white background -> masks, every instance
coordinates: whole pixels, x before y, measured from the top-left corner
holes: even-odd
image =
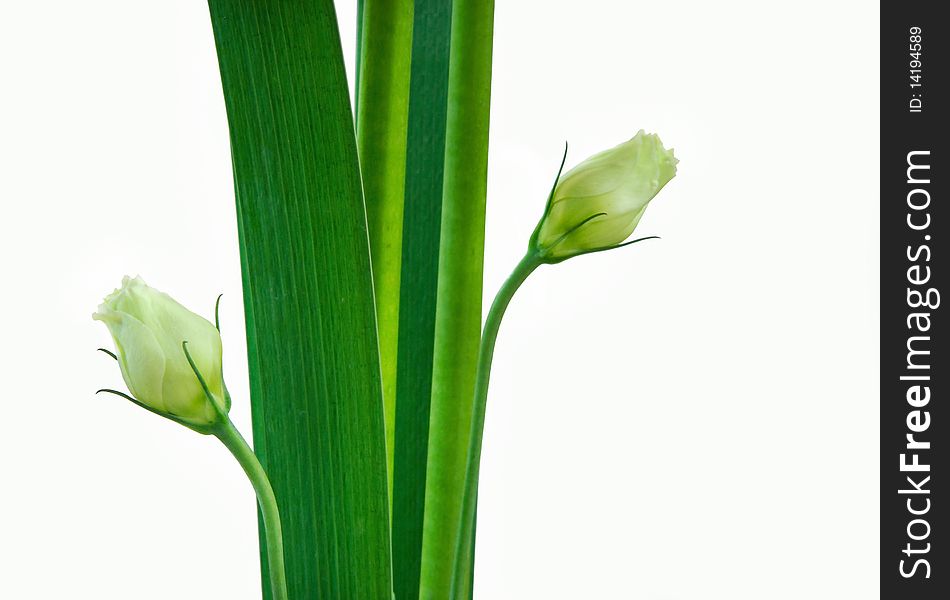
[[[564,139],[572,142],[568,166],[645,128],[676,148],[681,171],[648,210],[638,230],[664,239],[543,268],[526,283],[506,316],[495,360],[480,498],[476,596],[481,600],[538,598],[747,599],[867,599],[877,595],[878,251],[878,19],[876,5],[855,1],[802,1],[793,7],[759,2],[646,2],[589,0],[497,2],[486,270],[487,301],[521,254],[557,167]],[[0,598],[258,598],[259,582],[253,493],[237,466],[216,442],[147,414],[119,399],[92,395],[98,387],[122,385],[117,368],[94,348],[109,344],[108,333],[89,316],[124,273],[137,274],[209,317],[216,294],[222,291],[225,358],[238,428],[250,433],[239,265],[225,114],[206,5],[195,0],[7,3],[0,10],[0,246],[3,408],[0,418]],[[339,6],[346,60],[352,65],[355,1]]]

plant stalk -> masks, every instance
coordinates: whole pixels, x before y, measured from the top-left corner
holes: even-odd
[[[530,252],[521,260],[499,290],[490,309],[484,325],[479,349],[473,405],[471,433],[469,442],[459,535],[455,553],[451,598],[455,600],[469,596],[469,582],[465,582],[468,566],[466,558],[469,551],[473,552],[472,543],[474,532],[479,471],[491,368],[495,344],[503,316],[513,296],[530,274],[542,263],[536,253]]]
[[[235,457],[245,472],[255,491],[261,511],[266,542],[268,565],[273,600],[287,600],[288,596],[284,564],[282,531],[276,498],[266,473],[253,451],[229,418],[225,417],[213,433]]]

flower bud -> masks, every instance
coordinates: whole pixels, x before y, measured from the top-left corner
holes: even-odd
[[[609,249],[621,245],[635,229],[649,202],[675,175],[677,161],[672,150],[666,150],[656,134],[645,134],[642,129],[630,140],[611,149],[592,156],[560,177],[549,199],[545,213],[531,238],[531,246],[545,262],[558,262],[580,254]]]
[[[221,410],[227,411],[228,405],[223,378],[221,337],[215,326],[204,318],[190,311],[166,294],[146,285],[142,279],[125,277],[120,288],[106,298],[92,317],[106,324],[115,342],[116,354],[122,375],[134,399],[154,411],[189,425],[201,426],[210,425],[218,420],[218,411],[204,391],[183,349],[184,342],[214,401]]]

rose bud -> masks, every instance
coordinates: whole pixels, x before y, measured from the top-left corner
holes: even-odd
[[[125,277],[120,288],[107,297],[92,317],[107,325],[115,343],[117,360],[122,374],[134,401],[148,409],[200,431],[217,422],[221,415],[228,411],[230,402],[223,379],[221,337],[215,325],[184,307],[168,295],[146,285],[142,279]],[[201,375],[207,388],[207,392],[196,374]],[[190,365],[188,354],[195,366]]]
[[[671,150],[666,150],[656,134],[645,134],[642,129],[631,140],[589,158],[558,178],[550,196],[545,212],[531,238],[530,246],[543,262],[556,263],[578,255],[618,247],[632,234],[650,201],[675,176],[677,160]]]

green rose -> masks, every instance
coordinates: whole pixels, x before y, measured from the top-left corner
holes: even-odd
[[[580,254],[609,249],[620,245],[632,234],[650,201],[675,176],[677,160],[671,150],[666,150],[656,134],[645,134],[642,129],[630,140],[613,148],[590,157],[559,178],[551,194],[544,214],[531,239],[531,247],[543,262],[555,263]]]
[[[215,325],[184,307],[168,295],[146,285],[142,279],[125,277],[120,288],[106,298],[92,317],[106,324],[115,342],[116,354],[123,378],[135,400],[154,411],[190,425],[201,427],[215,423],[219,418],[218,409],[225,412],[230,408],[223,378],[221,337]],[[187,348],[196,368],[207,384],[210,397],[206,394],[183,349],[183,343],[187,343]],[[212,398],[219,408],[211,404]]]

